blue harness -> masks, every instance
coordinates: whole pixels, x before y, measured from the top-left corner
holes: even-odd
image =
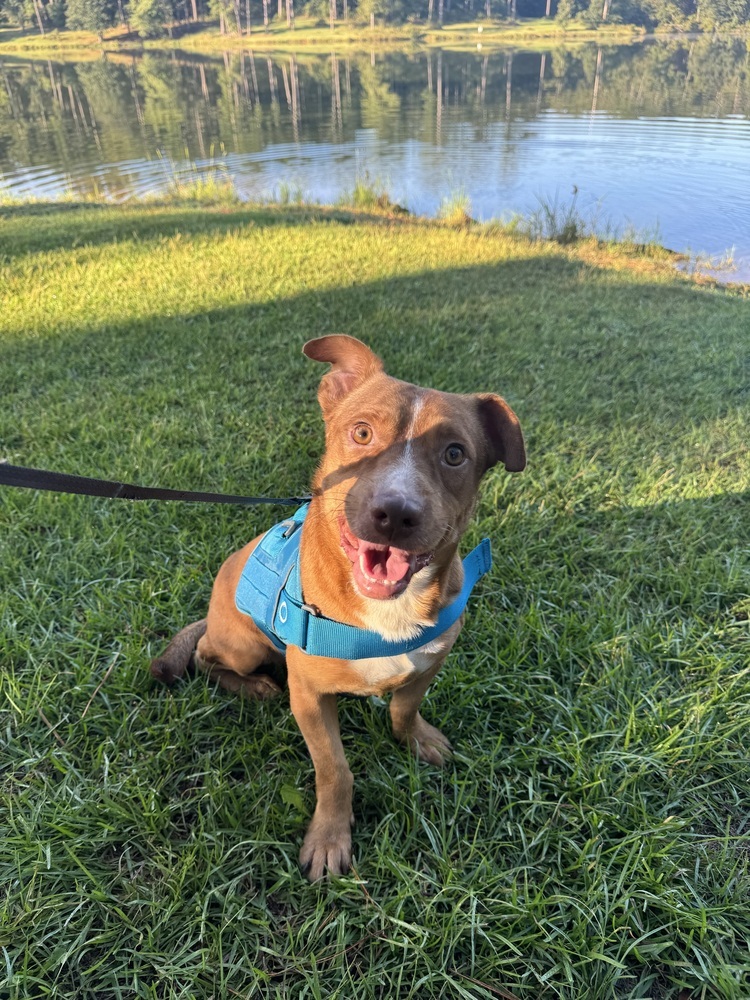
[[[294,645],[308,654],[350,660],[394,656],[415,650],[445,633],[461,616],[474,585],[492,567],[490,540],[486,538],[463,560],[464,583],[460,593],[451,604],[441,610],[435,624],[421,629],[418,637],[405,641],[390,641],[375,632],[325,618],[303,600],[299,563],[300,530],[309,507],[306,503],[292,517],[272,527],[262,538],[251,554],[244,568],[236,591],[235,602],[238,610],[249,615],[278,651],[284,653],[287,645]]]

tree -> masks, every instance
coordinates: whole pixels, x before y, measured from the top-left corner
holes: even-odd
[[[146,38],[163,36],[166,32],[166,26],[170,24],[175,17],[169,0],[132,0],[129,9],[129,22],[139,35]]]
[[[23,29],[35,20],[36,16],[35,7],[33,0],[5,0],[0,5],[0,15],[5,19],[12,24],[16,24]]]
[[[116,3],[111,0],[68,0],[66,20],[66,26],[71,29],[75,29],[91,31],[96,33],[100,41],[103,40],[103,31],[115,23]]]

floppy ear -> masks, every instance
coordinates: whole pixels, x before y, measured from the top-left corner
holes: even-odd
[[[523,434],[517,417],[505,400],[495,394],[484,394],[477,396],[479,415],[487,438],[489,458],[487,468],[502,462],[508,472],[522,472],[526,465],[526,458]]]
[[[365,344],[350,336],[337,334],[327,336],[307,342],[303,347],[303,353],[313,360],[331,363],[332,368],[323,376],[319,390],[318,397],[324,417],[348,394],[373,375],[383,370],[382,362]]]

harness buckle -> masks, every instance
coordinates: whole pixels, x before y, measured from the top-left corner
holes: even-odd
[[[317,606],[303,603],[300,605],[302,609],[307,612],[314,617],[322,617],[320,609]]]

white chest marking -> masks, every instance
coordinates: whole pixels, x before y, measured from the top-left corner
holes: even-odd
[[[454,643],[460,629],[460,623],[456,622],[443,635],[414,651],[391,657],[383,657],[349,661],[349,666],[359,674],[362,685],[361,690],[352,692],[358,694],[368,694],[397,678],[401,678],[402,683],[407,683],[434,666],[436,659],[444,657],[450,650]]]
[[[369,693],[373,689],[400,677],[404,684],[434,666],[436,659],[444,657],[451,649],[458,635],[461,625],[460,619],[440,636],[411,652],[389,657],[383,657],[349,661],[349,665],[359,674],[363,685],[361,693]],[[391,640],[408,640],[417,636],[421,627],[432,625],[432,621],[425,620],[419,617],[416,609],[419,596],[433,581],[435,570],[433,566],[428,566],[414,577],[405,593],[394,601],[380,601],[370,600],[366,601],[365,623],[368,628]]]

